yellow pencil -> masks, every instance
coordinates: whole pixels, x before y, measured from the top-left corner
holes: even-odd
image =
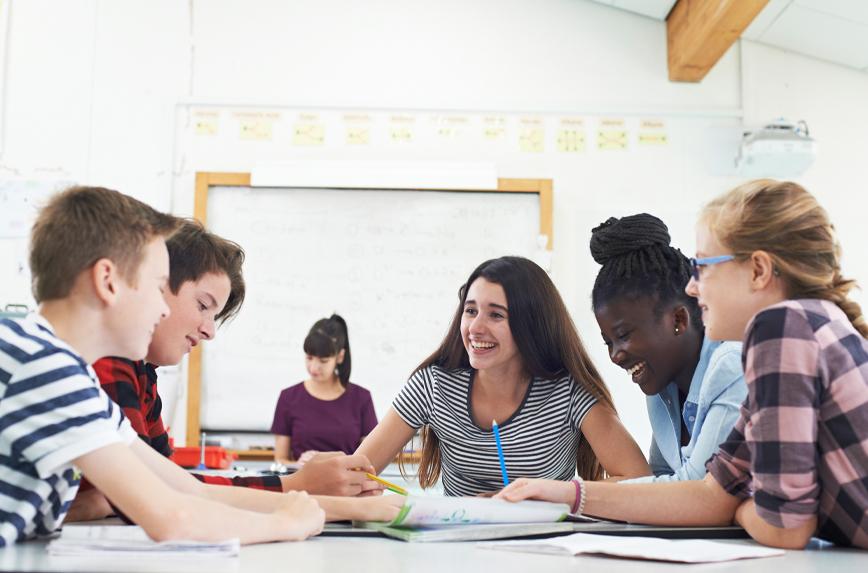
[[[366,472],[366,476],[370,479],[380,483],[387,486],[387,489],[396,493],[404,495],[408,495],[408,491],[405,489],[380,478],[370,473]]]

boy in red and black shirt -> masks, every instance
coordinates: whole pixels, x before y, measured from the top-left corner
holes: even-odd
[[[103,389],[109,397],[119,405],[141,439],[164,456],[170,457],[172,453],[169,443],[168,433],[163,424],[161,416],[162,403],[156,387],[157,379],[156,367],[143,361],[136,362],[120,358],[112,357],[99,360],[93,366]],[[200,481],[211,484],[240,486],[279,492],[284,491],[280,476],[227,477],[192,474]],[[81,490],[90,489],[90,484],[83,480]]]
[[[104,358],[92,364],[103,389],[123,410],[133,428],[146,443],[165,456],[171,455],[167,434],[161,418],[162,405],[157,389],[157,367],[177,364],[198,344],[215,336],[217,326],[238,313],[244,299],[245,285],[241,269],[245,254],[240,246],[211,233],[198,221],[190,219],[183,222],[179,230],[166,242],[170,263],[169,289],[163,294],[172,314],[156,326],[145,360],[136,362],[114,357]],[[373,473],[369,461],[364,456],[330,452],[316,455],[297,472],[289,476],[238,477],[234,478],[194,475],[207,484],[229,485],[277,491],[304,490],[311,494],[347,496],[384,488],[379,483],[369,480],[357,468],[366,468]],[[67,521],[98,519],[114,512],[106,499],[84,481],[68,514]]]

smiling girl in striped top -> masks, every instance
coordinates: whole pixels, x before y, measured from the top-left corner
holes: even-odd
[[[432,486],[442,474],[444,494],[454,496],[474,495],[499,489],[503,484],[491,421],[498,422],[509,480],[521,477],[544,477],[568,482],[576,473],[588,479],[602,479],[605,473],[620,479],[651,474],[639,448],[619,420],[608,391],[583,346],[559,293],[546,273],[532,261],[517,257],[505,257],[485,262],[475,270],[460,291],[460,304],[441,346],[417,368],[385,416],[358,449],[381,472],[421,427],[424,446],[418,474],[422,488]]]

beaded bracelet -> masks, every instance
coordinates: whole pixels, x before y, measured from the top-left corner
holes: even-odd
[[[583,478],[579,476],[577,479],[573,479],[572,481],[575,485],[576,489],[576,500],[571,512],[573,515],[581,515],[583,511],[585,503],[586,491]]]

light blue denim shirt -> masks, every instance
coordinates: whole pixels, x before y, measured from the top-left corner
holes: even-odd
[[[740,414],[740,407],[747,395],[747,388],[743,374],[741,356],[742,343],[737,342],[714,342],[704,338],[699,361],[693,376],[683,410],[679,413],[678,387],[673,381],[657,395],[645,397],[653,434],[650,452],[649,464],[654,475],[620,482],[629,483],[662,482],[703,479],[706,473],[705,463],[718,450],[719,444],[726,439]],[[689,443],[681,448],[681,421],[681,417],[691,436]]]

